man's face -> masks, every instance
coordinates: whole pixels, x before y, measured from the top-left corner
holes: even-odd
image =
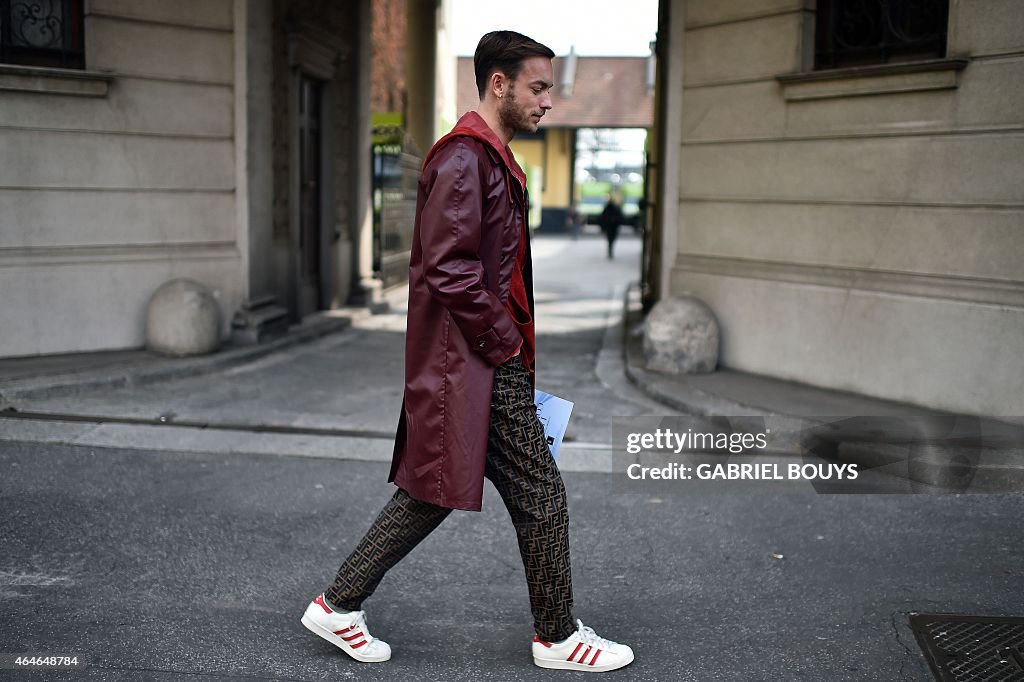
[[[554,84],[551,60],[544,57],[537,56],[524,59],[517,79],[511,82],[502,99],[498,112],[502,126],[513,132],[536,132],[541,118],[552,106],[550,91]]]

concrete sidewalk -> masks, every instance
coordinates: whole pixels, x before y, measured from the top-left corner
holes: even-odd
[[[142,350],[0,359],[0,409],[21,403],[68,396],[98,389],[111,389],[214,373],[287,351],[350,328],[354,320],[391,319],[390,328],[404,331],[404,323],[395,316],[405,315],[406,291],[403,285],[384,294],[389,308],[384,315],[374,315],[364,308],[344,308],[311,316],[279,338],[254,346],[226,346],[212,355],[192,358],[168,358]],[[638,290],[634,282],[625,293],[621,318],[613,315],[608,321],[609,333],[619,338],[605,338],[605,345],[621,354],[625,376],[646,394],[669,409],[691,415],[753,415],[771,417],[798,417],[820,415],[908,415],[941,414],[935,410],[846,392],[824,389],[725,368],[704,375],[671,375],[646,370],[642,350],[642,320]],[[551,237],[535,240],[546,244],[554,241]],[[369,328],[389,327],[387,321]]]
[[[379,461],[389,461],[401,398],[406,300],[404,287],[388,292],[389,309],[378,314],[356,309],[334,312],[345,320],[327,319],[264,347],[228,350],[206,358],[171,360],[140,352],[0,362],[0,370],[15,368],[0,385],[10,410],[0,413],[0,438],[32,442],[186,452],[255,453]],[[607,261],[601,239],[538,238],[535,242],[537,316],[543,355],[538,387],[570,398],[577,404],[560,462],[563,470],[611,471],[611,415],[673,414],[666,406],[649,399],[627,381],[622,367],[621,334],[622,293],[639,264],[640,240],[623,240],[619,259]],[[345,330],[322,333],[326,324],[343,325]],[[33,363],[41,374],[31,376]]]
[[[373,315],[363,308],[347,308],[311,316],[279,338],[254,346],[227,346],[206,357],[170,358],[143,350],[119,351],[0,359],[0,410],[21,403],[71,396],[88,391],[134,386],[213,373],[250,363],[350,329],[353,319],[367,320]],[[673,411],[696,416],[743,415],[799,417],[821,415],[907,415],[942,414],[937,411],[913,405],[821,388],[725,368],[704,375],[672,375],[646,370],[642,349],[642,321],[636,286],[632,286],[625,298],[622,322],[613,321],[610,332],[623,338],[623,344],[613,343],[621,352],[626,377],[646,394]],[[392,314],[405,314],[405,290],[401,286],[387,294]]]
[[[362,308],[334,311],[311,318],[281,338],[259,346],[230,348],[202,358],[171,359],[140,351],[0,360],[0,419],[0,437],[5,439],[112,447],[293,455],[379,461],[389,460],[400,396],[402,352],[406,299],[404,286],[387,293],[388,310],[377,316]],[[537,239],[537,259],[542,268],[538,284],[538,321],[544,353],[539,387],[570,397],[577,403],[560,466],[566,471],[612,471],[611,418],[645,415],[752,416],[769,419],[778,433],[798,434],[807,417],[856,416],[911,417],[941,414],[921,407],[818,388],[727,369],[704,375],[672,375],[646,371],[642,351],[642,321],[636,287],[625,288],[640,243],[623,241],[621,261],[605,263],[599,240]],[[1018,444],[999,459],[992,475],[998,478],[1010,470],[1022,477],[1022,428],[984,419],[986,433],[1002,434],[1003,441]],[[802,453],[796,436],[775,440],[773,454],[798,458]],[[564,259],[572,257],[574,268],[563,267]],[[869,452],[864,464],[878,464]]]
[[[215,353],[205,356],[177,358],[164,356],[145,350],[131,350],[49,355],[12,358],[0,358],[0,411],[18,402],[70,395],[89,390],[137,385],[204,374],[255,360],[348,328],[355,310],[339,312],[332,311],[310,316],[281,336],[256,345],[225,345]]]

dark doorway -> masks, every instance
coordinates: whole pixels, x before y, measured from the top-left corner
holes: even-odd
[[[303,316],[323,308],[322,293],[322,196],[322,118],[321,113],[322,87],[320,82],[302,75],[299,96],[299,183],[300,190],[299,205],[299,314]]]

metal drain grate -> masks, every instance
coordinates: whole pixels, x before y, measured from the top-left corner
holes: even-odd
[[[941,682],[1024,682],[1024,618],[972,616],[949,614],[910,614],[910,625],[937,679]]]

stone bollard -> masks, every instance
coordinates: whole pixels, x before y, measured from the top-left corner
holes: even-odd
[[[718,361],[720,331],[716,318],[710,308],[700,299],[691,296],[664,299],[656,304],[646,318],[643,346],[647,370],[677,374],[704,373],[715,371]]]
[[[218,349],[221,336],[221,311],[218,302],[205,286],[195,281],[184,279],[175,279],[164,284],[152,295],[147,308],[146,333],[146,345],[149,350],[159,353],[178,357],[208,354]]]

